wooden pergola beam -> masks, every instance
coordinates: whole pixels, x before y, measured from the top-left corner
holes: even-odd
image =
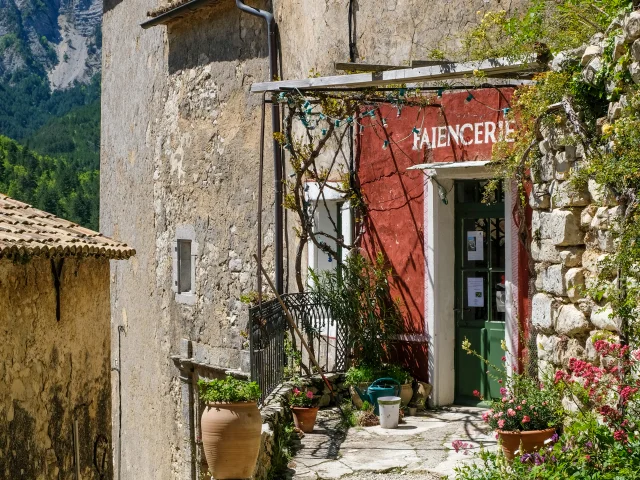
[[[354,74],[270,82],[262,82],[254,83],[251,87],[251,93],[274,92],[285,90],[296,89],[303,90],[353,88],[384,86],[396,84],[410,84],[427,81],[443,81],[473,76],[475,74],[480,73],[487,77],[515,74],[527,74],[522,77],[530,76],[535,72],[542,71],[547,65],[538,63],[536,57],[532,56],[521,61],[514,62],[504,58],[483,60],[477,62],[451,63],[423,67]]]

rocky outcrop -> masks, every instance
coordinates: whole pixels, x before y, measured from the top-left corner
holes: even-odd
[[[25,70],[40,75],[47,75],[53,89],[63,89],[77,81],[85,83],[100,70],[101,44],[101,26],[102,4],[101,0],[85,0],[80,2],[69,0],[2,0],[0,4],[0,78],[6,81],[16,72]]]

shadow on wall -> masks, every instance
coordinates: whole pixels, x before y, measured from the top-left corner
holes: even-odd
[[[168,28],[169,57],[168,61],[169,73],[173,74],[181,70],[193,68],[209,63],[243,61],[255,58],[268,58],[267,30],[264,20],[242,12],[235,6],[235,2],[228,1],[220,4],[207,7],[173,23]],[[268,2],[260,1],[254,7],[270,10]],[[265,62],[265,70],[269,66]]]

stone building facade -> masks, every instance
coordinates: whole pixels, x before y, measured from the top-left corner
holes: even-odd
[[[0,201],[0,322],[2,333],[0,350],[0,477],[5,478],[54,479],[96,479],[112,478],[110,310],[110,258],[127,258],[134,253],[130,248],[2,195]]]
[[[270,79],[265,21],[240,11],[233,0],[202,1],[193,12],[152,28],[141,29],[149,11],[166,5],[155,0],[104,0],[101,174],[101,230],[134,246],[138,253],[129,265],[114,265],[112,299],[112,351],[117,351],[117,329],[121,326],[122,391],[114,397],[114,429],[121,432],[121,448],[113,452],[121,478],[190,478],[192,458],[186,433],[190,421],[178,370],[170,357],[188,354],[180,349],[181,339],[188,339],[195,360],[221,370],[240,368],[243,333],[247,325],[246,309],[239,297],[256,289],[256,266],[251,256],[256,252],[258,165],[261,96],[248,93],[251,83]],[[275,13],[282,78],[306,78],[311,70],[327,75],[337,73],[334,62],[354,61],[407,66],[412,60],[428,59],[432,50],[454,44],[462,27],[479,19],[477,11],[497,5],[512,9],[518,2],[457,1],[450,3],[417,0],[365,1],[333,0],[319,1],[259,0],[251,4]],[[263,258],[267,271],[274,272],[274,196],[269,113],[267,108],[263,224]],[[295,249],[294,219],[286,217],[286,258],[293,258]],[[181,279],[177,252],[190,250],[191,270]],[[284,290],[296,291],[292,263],[285,261]],[[192,278],[185,296],[178,284]]]
[[[606,257],[617,250],[616,226],[624,215],[624,206],[618,205],[614,194],[591,179],[585,188],[576,188],[570,179],[580,170],[585,156],[585,147],[577,139],[575,126],[568,121],[554,127],[542,127],[541,132],[542,138],[539,144],[540,159],[533,173],[533,183],[529,201],[533,210],[531,255],[535,263],[536,276],[535,293],[532,299],[532,322],[537,332],[537,352],[540,370],[546,373],[552,372],[557,367],[566,367],[571,357],[584,358],[596,363],[600,361],[593,345],[596,339],[616,339],[620,333],[620,319],[614,316],[605,296],[599,304],[585,293],[601,274]],[[636,84],[640,81],[640,12],[636,11],[613,22],[607,32],[621,31],[615,38],[612,55],[615,64],[625,53],[630,52],[629,74]],[[583,79],[588,83],[595,82],[595,75],[602,67],[606,36],[600,32],[593,37],[588,45],[556,55],[550,68],[559,72],[571,64],[581,66]],[[618,100],[610,103],[607,116],[597,120],[600,127],[612,123],[622,115],[627,103],[627,96],[623,93]],[[610,282],[617,282],[616,272],[610,272]],[[617,85],[606,85],[608,94]]]

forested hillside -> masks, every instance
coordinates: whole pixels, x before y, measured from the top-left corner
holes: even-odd
[[[99,173],[97,169],[89,169],[79,170],[77,161],[40,155],[8,138],[0,136],[0,191],[12,197],[31,204],[41,209],[67,219],[71,219],[90,228],[98,229],[98,212]]]
[[[0,162],[0,191],[42,209],[94,229],[98,229],[99,193],[100,98],[101,0],[84,0],[80,2],[69,0],[0,0]]]

